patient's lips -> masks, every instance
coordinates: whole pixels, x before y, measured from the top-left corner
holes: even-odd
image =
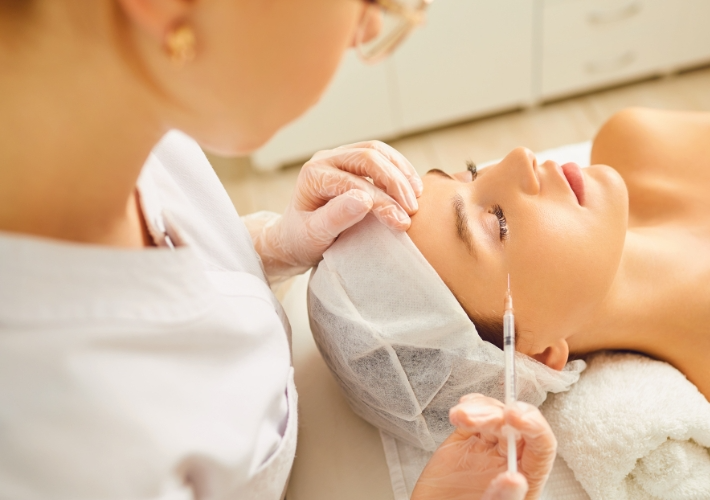
[[[582,206],[584,205],[585,192],[584,185],[584,180],[581,169],[576,163],[571,162],[564,164],[561,168],[563,173],[577,199],[578,203]]]

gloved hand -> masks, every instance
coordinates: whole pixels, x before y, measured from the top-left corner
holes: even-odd
[[[277,217],[258,214],[244,218],[271,283],[303,272],[317,263],[324,252],[341,232],[360,221],[371,211],[381,221],[392,229],[404,231],[411,225],[409,216],[418,210],[417,197],[422,193],[423,185],[412,165],[396,150],[378,140],[345,146],[317,153],[302,167],[293,197],[283,216]]]
[[[540,497],[556,456],[556,440],[548,424],[538,409],[531,405],[519,402],[507,409],[500,401],[477,394],[472,394],[462,398],[459,404],[450,410],[450,422],[458,428],[436,451],[422,473],[413,492],[412,500],[450,500],[454,499],[511,500],[536,500]],[[505,424],[514,427],[521,435],[517,443],[518,455],[518,474],[507,473],[507,440],[502,430]]]

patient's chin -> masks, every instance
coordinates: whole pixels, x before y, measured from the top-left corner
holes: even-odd
[[[613,168],[607,165],[592,165],[585,169],[589,176],[595,181],[596,186],[593,186],[593,196],[587,199],[591,209],[598,209],[612,212],[612,216],[623,221],[624,227],[628,220],[629,195],[627,186],[620,174]]]

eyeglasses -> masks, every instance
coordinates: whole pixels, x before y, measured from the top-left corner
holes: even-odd
[[[367,63],[375,63],[389,55],[402,43],[413,30],[424,22],[426,10],[433,0],[366,0],[369,4],[357,33],[357,51],[361,59]],[[375,18],[379,25],[379,32],[371,39],[364,39],[369,36],[368,30],[372,27],[367,25]]]

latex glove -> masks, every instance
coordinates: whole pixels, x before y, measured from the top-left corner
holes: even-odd
[[[306,271],[320,260],[324,251],[329,247],[341,232],[360,221],[371,211],[381,221],[392,229],[403,231],[408,229],[411,221],[409,216],[418,210],[417,197],[422,193],[423,185],[414,168],[401,153],[378,140],[354,144],[316,153],[301,169],[293,197],[283,216],[270,218],[258,215],[244,218],[253,240],[255,247],[261,258],[267,275],[272,283]]]
[[[450,410],[450,421],[457,428],[436,451],[422,473],[413,492],[412,500],[476,499],[489,500],[535,500],[539,499],[556,457],[556,440],[549,425],[537,408],[531,405],[519,402],[507,409],[500,401],[477,394],[462,397],[460,404]],[[506,424],[513,426],[521,435],[517,443],[518,455],[518,474],[507,473],[507,440],[501,428]]]

